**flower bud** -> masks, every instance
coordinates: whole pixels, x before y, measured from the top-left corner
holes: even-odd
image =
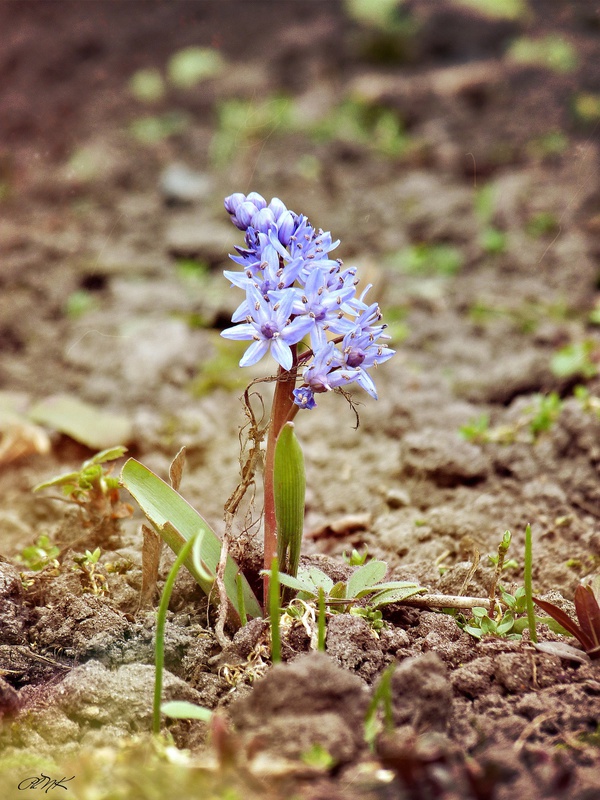
[[[225,198],[224,202],[224,206],[227,212],[231,215],[235,215],[239,206],[247,199],[243,193],[237,192]]]
[[[253,228],[263,233],[267,233],[271,227],[276,226],[275,218],[272,211],[265,207],[254,213],[251,223]]]
[[[267,205],[266,201],[263,196],[256,192],[251,192],[246,198],[246,200],[254,205],[256,209],[260,210],[266,207]]]
[[[290,211],[286,211],[277,221],[278,229],[278,237],[280,242],[284,247],[288,245],[296,228],[296,220]]]
[[[283,214],[287,212],[287,209],[285,205],[279,198],[275,197],[270,202],[267,207],[272,211],[274,215],[277,221]]]
[[[241,230],[246,230],[251,224],[252,218],[256,212],[256,207],[250,202],[246,201],[240,204],[236,211],[235,216],[232,217],[232,222]]]

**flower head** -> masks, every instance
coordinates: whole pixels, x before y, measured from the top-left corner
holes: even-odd
[[[330,254],[340,243],[332,240],[331,233],[315,229],[304,215],[296,215],[277,197],[268,203],[262,195],[253,192],[247,195],[235,193],[226,198],[224,204],[234,225],[245,232],[245,247],[236,247],[237,254],[230,258],[243,269],[224,273],[231,283],[245,292],[245,297],[232,316],[234,326],[223,331],[221,335],[228,339],[253,340],[240,362],[240,366],[253,365],[269,351],[283,370],[290,371],[295,364],[295,346],[308,335],[311,347],[300,359],[303,385],[293,390],[294,401],[300,408],[315,408],[314,394],[334,390],[355,382],[372,396],[377,397],[375,386],[367,371],[390,358],[395,353],[381,342],[387,338],[378,303],[367,304],[364,299],[369,287],[356,298],[356,268],[344,269],[341,260],[330,259]]]

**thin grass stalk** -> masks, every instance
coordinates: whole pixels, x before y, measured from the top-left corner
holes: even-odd
[[[276,555],[272,560],[271,565],[271,579],[269,585],[269,590],[268,601],[271,630],[271,656],[273,664],[281,662],[280,606],[280,587],[278,559]]]
[[[321,652],[325,652],[326,632],[326,611],[325,594],[324,590],[321,586],[319,589],[318,606],[318,630],[317,649]]]
[[[161,711],[160,713],[164,665],[164,637],[167,613],[171,595],[179,569],[189,555],[195,542],[195,536],[187,541],[178,554],[170,570],[162,593],[157,616],[155,647],[155,678],[153,708],[153,734],[160,734]]]
[[[532,575],[533,559],[531,526],[528,524],[525,531],[525,553],[524,576],[524,582],[528,625],[531,641],[537,644],[537,638],[535,612],[533,600]]]
[[[243,589],[242,577],[239,572],[236,576],[236,587],[240,620],[242,627],[246,625],[248,621],[245,605],[245,601]]]

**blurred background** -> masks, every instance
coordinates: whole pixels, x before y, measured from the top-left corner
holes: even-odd
[[[5,412],[67,434],[90,449],[129,442],[156,459],[184,442],[200,464],[218,425],[224,398],[270,367],[238,370],[239,347],[218,337],[240,300],[220,274],[240,237],[222,208],[223,197],[236,191],[274,195],[343,242],[335,254],[356,265],[384,309],[393,342],[403,353],[378,373],[385,397],[410,374],[440,372],[463,402],[509,404],[519,393],[556,387],[557,379],[548,366],[551,353],[575,340],[569,369],[590,369],[600,309],[596,304],[600,250],[598,131],[600,120],[600,20],[597,3],[544,0],[238,0],[20,1],[0,4],[0,384]],[[379,404],[371,413],[402,420],[408,413]],[[79,413],[53,400],[58,393],[82,403]],[[38,445],[22,443],[4,453],[5,461]],[[107,419],[85,416],[100,407],[113,413]],[[463,407],[454,416],[466,423],[471,409]],[[225,458],[235,467],[237,440]]]

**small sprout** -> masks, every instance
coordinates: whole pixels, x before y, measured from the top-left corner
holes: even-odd
[[[350,566],[362,566],[366,561],[368,554],[368,548],[366,547],[362,554],[355,549],[348,555],[346,551],[343,551],[342,556],[343,560]]]
[[[171,83],[179,88],[186,89],[191,88],[200,82],[221,73],[225,67],[225,61],[220,52],[212,48],[193,46],[181,50],[171,57],[167,69],[168,77]]]
[[[431,245],[424,243],[419,243],[408,247],[391,256],[387,260],[390,267],[405,273],[420,276],[429,276],[452,277],[460,271],[463,265],[463,257],[460,250],[450,245],[443,244]]]
[[[490,419],[489,414],[485,413],[471,420],[467,424],[463,425],[459,428],[459,432],[465,440],[475,443],[484,443],[489,441]]]
[[[41,534],[34,545],[27,546],[22,550],[20,555],[15,559],[26,566],[28,570],[38,572],[50,565],[57,568],[59,563],[55,560],[61,551],[57,546],[52,544],[49,538],[46,534]]]
[[[155,68],[149,68],[136,71],[129,81],[129,88],[133,96],[138,100],[145,103],[153,103],[163,98],[165,91],[165,86],[163,78],[160,71]]]
[[[211,721],[213,714],[211,710],[188,701],[171,701],[161,705],[160,710],[165,716],[176,719],[191,719],[200,720],[207,723]]]
[[[326,771],[332,768],[336,765],[336,761],[334,758],[324,746],[319,743],[314,743],[310,749],[301,755],[301,760],[309,766],[321,770]]]
[[[580,92],[575,96],[573,105],[575,114],[583,123],[597,123],[600,119],[600,94],[588,92]]]
[[[555,234],[559,229],[559,223],[555,215],[550,212],[540,212],[531,216],[526,225],[526,230],[529,235],[536,238],[540,238],[549,235]]]
[[[374,691],[365,716],[364,729],[365,739],[370,748],[374,747],[375,741],[378,734],[381,730],[382,726],[378,718],[378,712],[380,708],[383,710],[383,729],[387,731],[392,731],[394,726],[392,696],[392,678],[398,662],[392,662],[382,673],[378,683]]]
[[[508,51],[508,57],[517,63],[521,64],[545,67],[558,73],[570,73],[577,69],[578,61],[576,51],[572,44],[560,36],[551,34],[543,38],[535,39],[524,37],[515,40]]]
[[[507,247],[507,234],[499,229],[491,226],[490,226],[483,229],[479,238],[482,249],[486,252],[492,254],[499,254],[505,252]]]
[[[132,506],[120,501],[119,480],[111,475],[112,466],[104,467],[106,463],[117,460],[123,456],[126,451],[125,447],[116,447],[99,452],[88,460],[84,461],[80,470],[60,475],[36,485],[32,491],[36,492],[44,489],[56,487],[62,489],[62,496],[55,496],[54,499],[60,499],[74,504],[79,507],[88,523],[94,524],[107,519],[114,520],[130,516],[133,512]]]
[[[529,10],[527,0],[456,0],[456,2],[468,7],[474,8],[480,13],[492,19],[522,20],[526,18]]]
[[[88,591],[97,596],[108,593],[107,579],[103,574],[97,571],[96,566],[101,554],[101,550],[98,546],[93,552],[86,550],[84,555],[73,557],[76,564],[72,569],[75,571],[81,571],[85,580],[84,591]]]
[[[597,354],[597,345],[592,339],[569,344],[560,349],[553,355],[550,365],[553,374],[560,378],[567,378],[578,376],[585,378],[592,378],[598,373]]]
[[[189,121],[188,117],[180,111],[172,111],[159,116],[150,116],[142,117],[132,122],[129,127],[130,133],[136,140],[146,145],[155,145],[177,134],[181,133],[188,127]]]
[[[562,409],[562,400],[556,392],[551,392],[547,395],[538,395],[536,399],[537,405],[534,411],[534,416],[530,419],[529,428],[535,441],[541,433],[546,432],[550,429],[559,416]]]

